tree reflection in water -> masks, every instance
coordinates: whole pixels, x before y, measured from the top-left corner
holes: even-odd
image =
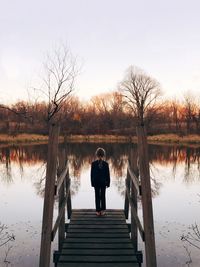
[[[14,181],[13,180],[11,173],[11,164],[10,149],[6,147],[0,151],[0,166],[1,180],[3,183],[10,184]]]
[[[80,177],[83,170],[90,169],[91,162],[95,159],[95,152],[98,147],[103,147],[106,151],[106,159],[109,163],[112,177],[115,177],[114,183],[117,187],[119,192],[123,194],[124,188],[124,179],[126,171],[127,162],[127,158],[129,146],[128,144],[110,144],[106,143],[102,144],[87,143],[79,144],[74,143],[72,144],[66,144],[65,147],[69,159],[70,167],[71,186],[72,194],[77,193],[80,185]]]
[[[77,193],[80,187],[81,175],[84,170],[90,169],[91,162],[95,159],[95,152],[98,147],[103,147],[106,151],[106,158],[109,163],[111,172],[111,176],[113,179],[113,183],[121,195],[124,195],[125,183],[124,183],[127,171],[127,163],[131,147],[136,153],[137,145],[105,143],[100,144],[94,143],[68,143],[68,144],[59,144],[59,151],[64,149],[65,154],[69,161],[70,167],[71,187],[72,195]],[[155,196],[159,194],[160,184],[155,177],[156,167],[158,163],[163,166],[172,165],[173,175],[175,176],[177,170],[177,166],[181,164],[184,168],[184,173],[183,182],[190,183],[200,179],[200,148],[179,146],[155,145],[149,145],[149,157],[152,181],[152,195]],[[28,146],[0,147],[0,169],[1,181],[5,184],[9,184],[13,183],[14,175],[12,172],[12,166],[17,164],[19,168],[21,178],[23,178],[24,169],[24,165],[38,165],[38,171],[35,172],[34,177],[35,182],[34,183],[37,193],[42,197],[44,193],[44,184],[46,168],[47,150],[47,145],[26,145]]]

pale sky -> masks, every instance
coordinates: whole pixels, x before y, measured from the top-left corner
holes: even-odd
[[[184,92],[190,90],[200,95],[200,0],[136,0],[32,0],[0,0],[0,103],[12,102],[27,98],[27,89],[37,84],[46,53],[61,42],[67,43],[73,53],[83,63],[82,72],[77,81],[76,94],[82,98],[87,99],[93,95],[115,90],[119,81],[121,81],[127,68],[131,65],[135,65],[141,68],[160,82],[166,96],[180,96]]]

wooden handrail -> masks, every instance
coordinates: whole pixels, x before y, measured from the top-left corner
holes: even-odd
[[[69,196],[70,186],[70,179],[67,186],[66,195],[64,199],[61,206],[60,211],[55,222],[53,229],[51,233],[51,241],[55,240],[54,239],[58,228],[65,209],[66,203]]]
[[[126,189],[126,193],[129,201],[130,207],[131,205],[132,214],[134,218],[140,233],[142,240],[145,241],[145,236],[143,228],[139,218],[135,209],[134,204],[127,188]]]
[[[131,178],[132,181],[138,193],[141,194],[141,185],[138,178],[131,169],[129,162],[128,164],[127,169]]]
[[[68,162],[67,162],[65,167],[61,174],[60,175],[57,179],[57,181],[55,185],[55,193],[56,195],[59,191],[62,185],[68,171]]]
[[[155,238],[154,229],[153,210],[151,190],[151,186],[150,171],[149,164],[148,149],[147,136],[146,131],[144,126],[138,126],[136,129],[138,141],[138,150],[139,166],[139,170],[141,182],[142,192],[142,202],[143,218],[143,222],[145,234],[145,244],[146,266],[148,267],[157,267],[156,253]]]
[[[52,123],[50,126],[49,133],[48,148],[47,167],[46,171],[45,190],[43,210],[42,231],[41,237],[40,258],[39,267],[49,267],[50,263],[51,247],[51,236],[53,216],[54,205],[55,195],[54,189],[56,174],[57,163],[58,143],[59,129],[59,125]]]
[[[63,241],[65,237],[65,209],[67,204],[68,218],[71,214],[71,204],[70,183],[68,166],[65,162],[66,154],[61,152],[60,157],[60,165],[58,169],[58,146],[59,126],[53,122],[50,126],[48,146],[48,154],[46,175],[45,188],[44,205],[43,210],[42,233],[41,237],[40,260],[39,267],[49,267],[50,263],[51,249],[51,242],[53,241],[58,229],[58,245],[60,251]],[[59,196],[58,197],[58,215],[55,223],[53,227],[53,215],[54,209],[55,195]]]

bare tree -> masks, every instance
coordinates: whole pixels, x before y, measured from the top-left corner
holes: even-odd
[[[40,90],[48,103],[47,110],[47,122],[53,119],[56,120],[60,119],[60,111],[64,103],[69,100],[71,94],[74,90],[75,83],[75,79],[79,71],[77,66],[77,62],[76,58],[72,55],[71,51],[64,45],[63,45],[53,51],[53,53],[47,55],[47,59],[44,65],[44,69],[45,73],[44,75],[42,88],[38,90]]]
[[[159,83],[156,80],[149,76],[142,70],[136,67],[130,66],[128,69],[124,79],[120,84],[120,91],[121,91],[126,103],[131,109],[134,113],[134,115],[138,118],[138,122],[140,125],[144,125],[144,118],[148,109],[154,105],[155,105],[156,101],[161,94],[161,91]]]
[[[193,129],[193,125],[194,119],[196,114],[197,106],[195,102],[195,100],[196,100],[194,96],[191,92],[187,91],[184,95],[184,114],[183,114],[185,118],[186,124],[186,132],[187,134],[191,134]]]
[[[143,220],[145,236],[145,250],[147,267],[153,266],[155,267],[157,266],[156,253],[155,240],[154,229],[153,212],[152,205],[151,186],[149,164],[148,151],[146,131],[144,125],[144,120],[145,114],[150,107],[155,104],[156,101],[161,92],[159,83],[141,70],[135,67],[130,67],[127,72],[126,76],[120,85],[121,90],[126,102],[133,111],[138,121],[138,125],[136,130],[138,141],[138,157],[139,173],[141,182],[142,194]]]
[[[37,93],[35,101],[33,101],[33,95],[31,100],[33,104],[22,102],[24,101],[19,102],[17,107],[15,103],[15,105],[10,107],[0,104],[0,109],[4,109],[11,112],[16,115],[18,115],[18,125],[20,128],[20,122],[27,118],[30,123],[33,123],[33,118],[31,115],[30,108],[38,105],[39,98],[42,97],[43,103],[47,103],[45,107],[46,111],[45,118],[44,118],[47,122],[54,120],[58,121],[62,115],[60,111],[65,102],[70,100],[71,93],[73,92],[75,84],[75,79],[79,72],[76,58],[72,54],[69,49],[65,45],[61,45],[56,49],[47,55],[47,58],[44,64],[44,72],[40,89],[34,88]],[[38,90],[43,95],[38,96]]]

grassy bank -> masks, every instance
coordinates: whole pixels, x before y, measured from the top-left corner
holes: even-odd
[[[136,143],[137,141],[137,137],[135,136],[129,136],[109,135],[69,135],[64,138],[60,136],[60,141],[62,142],[64,140],[68,142],[90,142],[94,142],[98,143],[103,142],[108,142],[112,143],[116,142],[120,143],[129,143],[131,142]],[[149,143],[153,143],[178,144],[199,144],[200,146],[200,135],[190,135],[181,137],[177,135],[173,134],[167,134],[163,135],[160,135],[148,136],[148,141]],[[8,145],[17,144],[40,143],[47,143],[48,139],[48,136],[32,134],[22,134],[15,136],[13,136],[1,134],[0,137],[0,144],[10,144]]]
[[[65,141],[72,142],[91,142],[95,143],[104,142],[109,142],[111,143],[116,142],[123,143],[132,142],[137,140],[136,137],[125,136],[115,135],[68,135],[70,136],[65,136]]]
[[[200,146],[200,135],[195,135],[179,136],[175,134],[165,134],[160,135],[148,136],[148,142],[151,143],[151,142],[155,143],[159,143],[182,144],[199,144]]]
[[[66,141],[73,142],[123,142],[131,142],[136,143],[137,141],[137,137],[135,136],[127,136],[107,135],[70,135],[65,138]],[[148,136],[148,142],[151,143],[166,143],[175,144],[200,144],[200,135],[190,135],[181,137],[177,135],[173,134],[166,134],[164,135],[160,135]]]
[[[8,144],[12,145],[14,144],[31,143],[46,143],[48,140],[48,136],[32,134],[22,134],[14,136],[2,134],[0,136],[0,144]]]

